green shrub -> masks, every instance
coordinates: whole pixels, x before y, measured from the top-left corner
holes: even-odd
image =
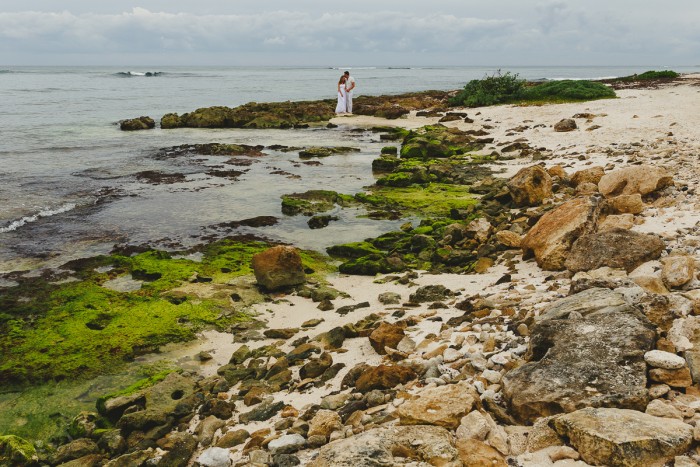
[[[456,96],[450,99],[450,104],[457,106],[476,107],[493,105],[503,103],[511,102],[518,99],[523,90],[525,84],[524,80],[518,79],[518,75],[507,72],[502,75],[499,69],[493,76],[487,76],[483,79],[470,81]]]
[[[564,80],[560,81],[553,81],[547,82],[526,88],[523,92],[522,97],[522,101],[582,101],[609,98],[615,98],[615,93],[613,89],[601,83],[587,80]]]
[[[637,81],[653,80],[662,79],[675,79],[680,75],[676,72],[671,70],[657,71],[651,70],[640,74],[636,74],[618,78],[616,78],[612,81],[628,81],[626,82]]]

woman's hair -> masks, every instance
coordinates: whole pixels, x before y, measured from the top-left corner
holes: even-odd
[[[345,82],[346,80],[346,79],[345,75],[341,75],[340,79],[339,80],[338,84],[341,84]]]

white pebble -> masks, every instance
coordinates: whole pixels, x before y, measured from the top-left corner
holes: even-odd
[[[682,368],[686,366],[686,362],[684,358],[672,353],[659,350],[652,350],[644,354],[644,358],[647,364],[652,367],[672,370]]]

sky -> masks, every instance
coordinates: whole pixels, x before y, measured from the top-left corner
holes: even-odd
[[[700,0],[590,0],[584,1],[542,0],[401,0],[194,0],[124,0],[107,2],[99,0],[0,0],[0,65],[115,65],[318,66],[398,66],[402,65],[425,66],[566,66],[615,65],[664,66],[700,64]]]

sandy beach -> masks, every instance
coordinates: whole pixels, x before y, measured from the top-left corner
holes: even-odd
[[[672,251],[683,251],[697,262],[698,226],[700,219],[697,168],[700,141],[697,137],[700,124],[697,102],[700,97],[700,75],[688,75],[682,83],[656,89],[619,90],[617,99],[581,103],[537,106],[500,106],[465,110],[474,123],[446,123],[462,130],[486,128],[496,141],[481,152],[487,154],[510,142],[525,142],[547,154],[542,160],[515,159],[492,164],[500,177],[509,178],[524,167],[538,163],[549,169],[560,165],[568,175],[595,166],[603,166],[606,172],[636,164],[660,167],[672,174],[675,188],[645,207],[634,219],[632,231],[659,235],[667,244],[665,256]],[[292,295],[280,295],[275,302],[255,306],[255,313],[270,329],[299,328],[294,338],[278,343],[283,351],[291,351],[300,338],[312,339],[317,335],[377,313],[383,321],[412,320],[413,324],[405,328],[409,360],[439,357],[445,366],[469,355],[485,354],[488,368],[507,367],[525,353],[529,340],[527,331],[513,332],[511,326],[514,309],[535,317],[553,301],[569,295],[573,274],[566,271],[555,272],[542,270],[533,259],[523,260],[521,249],[513,248],[483,274],[457,275],[431,275],[418,270],[411,280],[397,281],[398,277],[371,277],[338,275],[328,278],[329,285],[347,295],[334,301],[335,308],[365,302],[369,305],[342,316],[332,310],[322,312],[312,300]],[[334,378],[320,385],[302,381],[288,391],[270,395],[294,413],[303,413],[318,404],[328,409],[327,401],[353,391],[340,387],[348,369],[362,363],[370,365],[391,364],[391,358],[377,354],[367,338],[347,339],[340,350],[329,350],[334,362],[346,366]],[[588,465],[571,449],[558,459],[545,453],[527,453],[516,441],[515,430],[492,429],[505,437],[505,449],[495,441],[489,443],[504,456],[510,455],[523,465]],[[416,117],[415,112],[407,118],[389,121],[367,116],[347,116],[335,118],[333,124],[360,127],[392,125],[412,129],[437,122],[437,118]],[[409,383],[384,405],[375,406],[368,413],[394,413],[406,399],[417,398],[444,383],[434,379],[420,383]],[[483,326],[475,323],[446,329],[444,323],[463,314],[455,305],[465,299],[486,303],[489,311]],[[429,302],[407,307],[409,296],[422,286],[441,285],[456,293],[439,307],[431,307]],[[255,432],[262,433],[263,446],[281,435],[274,427],[287,426],[278,414],[267,421],[244,424],[227,423],[224,430],[246,429],[256,438]],[[209,340],[201,345],[202,349],[211,348],[214,359],[201,368],[204,374],[225,363],[240,344],[220,346]],[[266,451],[251,452],[250,443],[246,449],[231,448],[234,465],[255,465],[254,455],[264,460]],[[466,380],[475,383],[481,395],[497,396],[502,389],[497,377],[491,384],[477,373]],[[694,297],[700,282],[694,277],[679,290],[652,291],[667,296]],[[564,133],[552,131],[553,124],[577,114],[589,114],[576,119],[578,130]],[[296,454],[304,466],[316,458],[319,449],[303,449]],[[396,293],[401,297],[395,305],[382,304],[377,297],[386,292]],[[336,441],[369,428],[346,428],[330,437]],[[247,343],[252,348],[273,344],[275,338]],[[311,319],[322,320],[316,327],[303,329],[301,325]],[[235,406],[240,413],[249,410],[240,399]],[[661,278],[661,263],[648,274]],[[492,338],[497,344],[496,349],[483,349]],[[546,202],[556,205],[563,201],[556,196]],[[201,421],[195,417],[190,426],[194,431]],[[460,349],[456,358],[448,354],[452,349]],[[498,281],[510,271],[510,281]],[[274,358],[267,362],[268,368],[275,363]]]
[[[186,344],[168,344],[135,360],[145,366],[172,361],[181,371],[168,374],[154,386],[101,401],[100,413],[116,426],[100,438],[112,461],[97,452],[81,456],[89,435],[61,446],[53,458],[111,466],[150,464],[206,467],[311,465],[316,467],[394,465],[489,466],[688,465],[700,464],[700,286],[698,271],[700,240],[700,184],[698,175],[700,75],[686,75],[676,80],[617,89],[617,98],[577,103],[444,109],[411,112],[408,116],[391,120],[362,115],[336,117],[329,122],[345,130],[391,127],[413,130],[439,124],[479,138],[480,150],[468,154],[480,171],[487,166],[493,174],[470,184],[485,206],[480,213],[458,212],[436,229],[403,224],[410,246],[432,243],[430,255],[461,255],[458,270],[474,270],[469,275],[400,269],[395,274],[306,276],[306,284],[263,291],[253,276],[242,276],[220,283],[196,275],[163,295],[174,303],[184,294],[190,307],[215,296],[239,305],[252,320],[235,321],[228,332],[208,330]],[[72,423],[90,433],[96,426],[83,413]],[[456,158],[458,170],[471,171],[473,167]],[[425,253],[418,246],[403,257]]]

